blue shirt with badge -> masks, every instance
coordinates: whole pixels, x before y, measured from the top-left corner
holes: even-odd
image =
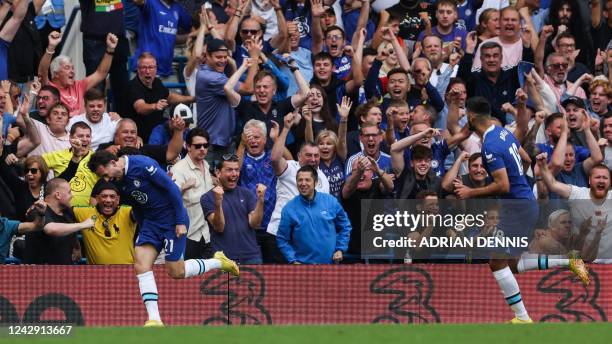
[[[500,196],[506,199],[535,199],[534,195],[523,172],[522,160],[519,154],[520,144],[512,134],[504,128],[497,126],[491,126],[484,134],[481,153],[484,158],[483,163],[484,167],[489,175],[500,169],[505,168],[510,185],[509,192]]]
[[[172,63],[174,55],[174,49],[176,38],[179,28],[182,28],[185,32],[189,32],[191,28],[191,18],[183,6],[176,2],[168,4],[160,0],[146,0],[143,6],[140,8],[141,14],[138,32],[138,47],[134,55],[137,57],[144,52],[149,52],[156,57],[157,63],[157,72],[159,76],[165,77],[173,74]],[[136,69],[137,59],[133,59],[132,65],[132,69]]]
[[[286,0],[280,0],[280,4],[283,9],[286,21],[292,21],[296,23],[300,34],[300,39],[299,46],[306,49],[311,49],[312,43],[312,36],[311,32],[312,24],[312,20],[309,6],[308,8],[302,3],[294,2],[293,5],[288,3]]]
[[[379,156],[376,162],[381,169],[388,172],[391,171],[392,166],[391,165],[391,156],[381,151],[380,150]],[[352,166],[354,161],[360,157],[366,155],[361,151],[349,157],[346,163],[345,170],[345,177],[351,176],[352,172]],[[377,175],[373,174],[372,180],[377,179]]]
[[[174,229],[175,225],[182,224],[188,226],[189,221],[186,209],[183,205],[181,192],[173,181],[159,165],[156,161],[148,157],[140,155],[123,156],[125,157],[125,174],[120,184],[121,189],[125,194],[129,194],[134,200],[135,209],[139,211],[139,223],[144,219],[155,222],[162,227],[170,228]]]
[[[265,184],[267,188],[264,198],[264,216],[260,228],[267,228],[269,222],[276,203],[276,188],[277,178],[274,172],[271,162],[271,151],[266,151],[264,154],[258,157],[254,157],[245,152],[244,158],[240,173],[239,185],[251,191],[256,195],[256,187],[258,183]]]
[[[333,71],[337,78],[341,80],[345,80],[349,77],[351,72],[351,68],[352,58],[342,54],[341,56],[334,58],[334,69]]]
[[[328,167],[323,160],[320,160],[319,169],[324,173],[328,180],[330,188],[330,193],[334,196],[339,198],[340,194],[341,194],[342,186],[345,180],[344,166],[343,162],[337,155]]]
[[[431,147],[432,153],[431,170],[436,176],[441,177],[445,174],[446,170],[444,163],[447,157],[450,153],[450,150],[445,140],[436,140],[432,142]],[[405,166],[411,166],[411,149],[406,149],[404,152],[404,158]]]
[[[457,13],[458,19],[456,23],[457,26],[462,28],[469,32],[474,30],[476,26],[476,16],[477,8],[475,4],[475,0],[465,0],[462,4],[458,3],[457,6]]]

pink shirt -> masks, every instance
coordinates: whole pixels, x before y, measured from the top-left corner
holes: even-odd
[[[517,65],[522,59],[523,44],[521,39],[514,43],[510,44],[505,44],[500,41],[499,37],[493,37],[482,42],[479,46],[476,52],[473,63],[472,67],[472,71],[481,69],[480,48],[484,42],[495,42],[499,43],[502,47],[502,53],[503,57],[502,62],[502,69],[506,70]]]
[[[78,115],[84,112],[84,95],[87,90],[87,82],[84,78],[83,80],[75,80],[74,84],[65,88],[62,88],[56,84],[49,80],[48,84],[55,87],[59,90],[61,102],[63,102],[68,108],[70,116],[71,117]]]
[[[555,96],[557,105],[561,113],[565,113],[564,109],[561,105],[560,101],[561,97],[568,89],[572,87],[573,83],[566,81],[565,85],[557,86],[554,82],[548,75],[544,75],[544,81],[549,85],[553,92]],[[584,100],[586,99],[586,94],[582,87],[579,86],[575,92],[574,96],[578,97]]]

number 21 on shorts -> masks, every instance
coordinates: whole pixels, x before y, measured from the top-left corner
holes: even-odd
[[[172,239],[164,239],[164,249],[166,254],[170,254],[173,252],[174,248],[174,240]]]

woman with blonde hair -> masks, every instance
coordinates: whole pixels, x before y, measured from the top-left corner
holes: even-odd
[[[320,156],[320,162],[319,167],[328,179],[330,186],[330,194],[339,198],[345,178],[345,168],[344,164],[346,160],[347,154],[346,142],[347,120],[349,111],[352,104],[348,97],[343,97],[341,104],[338,104],[338,111],[340,115],[340,124],[337,136],[333,130],[322,130],[317,136],[316,143],[319,148]]]
[[[478,19],[478,24],[476,28],[477,38],[477,46],[485,40],[490,38],[497,37],[500,32],[500,25],[499,21],[500,15],[500,10],[493,8],[488,8],[481,13]]]

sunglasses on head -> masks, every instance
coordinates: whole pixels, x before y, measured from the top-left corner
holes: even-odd
[[[192,144],[192,145],[195,149],[208,148],[209,148],[209,143],[203,143],[201,144]]]
[[[239,159],[239,157],[235,154],[223,154],[222,157],[223,161],[238,161]]]

